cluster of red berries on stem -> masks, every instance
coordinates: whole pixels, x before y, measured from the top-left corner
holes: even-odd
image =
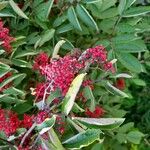
[[[4,28],[3,25],[4,27],[3,22],[0,17],[0,43],[2,44],[0,44],[8,54],[9,53],[13,50],[12,49],[11,42],[15,39],[9,35],[9,29],[8,28]]]
[[[87,49],[85,52],[81,53],[69,54],[63,57],[61,57],[57,59],[49,59],[49,58],[46,53],[42,53],[37,56],[34,63],[33,68],[39,70],[41,74],[41,75],[45,77],[46,81],[45,86],[44,83],[41,84],[36,87],[36,91],[37,91],[36,95],[40,100],[44,91],[47,86],[48,87],[49,93],[56,90],[57,88],[61,90],[63,96],[65,95],[69,88],[71,83],[77,74],[82,70],[84,70],[87,64],[97,64],[103,69],[107,71],[114,71],[114,69],[112,63],[107,61],[107,53],[106,49],[102,46],[95,46],[97,47]],[[39,95],[39,91],[42,90],[42,93],[41,91]]]

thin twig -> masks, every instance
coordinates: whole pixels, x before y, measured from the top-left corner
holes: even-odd
[[[20,143],[20,146],[22,146],[26,139],[36,126],[36,123],[34,123],[26,133],[22,139]]]

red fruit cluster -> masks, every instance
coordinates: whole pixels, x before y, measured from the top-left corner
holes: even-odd
[[[9,110],[0,109],[0,130],[3,131],[4,131],[4,133],[8,136],[9,136],[15,133],[18,128],[23,128],[21,127],[27,128],[31,127],[33,122],[33,116],[30,116],[25,114],[23,120],[19,120],[18,115],[15,113]]]
[[[96,106],[94,111],[90,111],[89,107],[88,109],[87,107],[85,113],[88,117],[93,118],[98,118],[103,116],[104,114],[104,109],[102,107],[98,106]]]
[[[38,112],[38,113],[35,118],[36,123],[40,124],[41,123],[47,118],[49,118],[49,112],[47,111],[42,111]]]
[[[42,87],[44,87],[49,90],[49,92],[56,90],[58,87],[62,92],[63,97],[69,89],[71,83],[75,77],[79,72],[81,70],[85,68],[87,63],[95,63],[100,64],[98,65],[106,70],[111,70],[112,72],[113,66],[110,62],[107,62],[107,52],[105,48],[101,46],[97,46],[94,48],[90,48],[81,54],[77,53],[75,53],[71,55],[70,54],[63,57],[55,60],[53,59],[49,60],[47,55],[44,53],[39,54],[35,59],[34,68],[39,70],[44,77],[45,75],[46,81],[45,85],[41,85],[42,90],[42,91],[40,94],[39,98],[41,98],[43,94],[43,89]],[[37,91],[37,97],[39,94],[38,89]],[[39,89],[39,88],[40,87],[36,88]]]
[[[38,70],[41,71],[41,68],[47,65],[48,63],[49,58],[47,54],[43,52],[41,53],[35,58],[33,68],[34,70]]]
[[[0,83],[1,83],[5,80],[11,76],[12,76],[12,73],[10,72],[6,74],[0,78]],[[4,92],[2,91],[10,87],[11,85],[11,83],[9,83],[7,84],[1,88],[0,87],[0,92]]]
[[[8,28],[4,28],[3,25],[3,23],[1,19],[0,20],[0,43],[2,44],[0,44],[8,54],[9,53],[12,51],[12,46],[9,44],[15,39],[9,35],[9,29]]]

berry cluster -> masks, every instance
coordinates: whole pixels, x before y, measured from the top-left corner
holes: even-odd
[[[0,130],[4,132],[7,136],[9,136],[15,133],[18,128],[28,128],[32,126],[33,121],[33,117],[26,114],[24,115],[23,120],[19,120],[18,115],[15,113],[9,110],[0,109]]]
[[[63,96],[65,95],[69,88],[71,83],[75,77],[81,70],[85,69],[87,64],[97,64],[102,68],[109,71],[109,70],[113,71],[114,69],[112,63],[107,61],[107,53],[106,49],[102,46],[95,46],[97,47],[87,49],[85,52],[81,53],[79,53],[69,54],[63,57],[61,57],[58,59],[51,59],[49,60],[48,56],[44,53],[39,54],[35,59],[35,64],[34,62],[33,68],[39,70],[42,75],[45,76],[46,80],[45,86],[44,83],[43,83],[37,86],[36,91],[36,96],[40,99],[42,98],[46,88],[48,92],[46,93],[50,93],[51,91],[55,91],[58,87],[61,91]],[[43,91],[39,93],[38,91]]]
[[[9,35],[9,29],[8,28],[4,28],[3,25],[3,23],[1,19],[0,20],[0,44],[8,54],[9,53],[12,51],[12,46],[9,44],[15,39]]]

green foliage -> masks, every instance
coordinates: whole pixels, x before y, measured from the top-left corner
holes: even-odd
[[[98,119],[79,117],[72,117],[73,112],[77,112],[80,116],[84,111],[82,103],[75,101],[78,93],[82,89],[81,85],[86,73],[81,72],[73,81],[67,93],[59,107],[64,116],[62,117],[68,117],[65,121],[72,125],[71,132],[61,137],[55,133],[54,125],[56,120],[55,116],[44,121],[39,125],[37,125],[36,131],[42,134],[47,132],[49,136],[49,143],[41,137],[39,138],[42,144],[48,149],[58,149],[62,150],[66,148],[70,148],[100,150],[114,150],[118,149],[145,150],[149,144],[150,120],[149,87],[149,75],[150,59],[149,55],[150,43],[150,15],[149,17],[150,10],[149,1],[127,0],[65,0],[67,1],[60,0],[56,2],[53,0],[42,1],[42,0],[25,1],[13,0],[0,0],[0,16],[4,21],[5,25],[10,27],[11,35],[16,38],[12,43],[13,49],[12,55],[7,55],[2,47],[0,50],[0,78],[4,76],[9,72],[13,72],[13,75],[0,83],[0,89],[4,87],[8,84],[12,84],[12,86],[0,93],[0,107],[13,110],[18,113],[21,118],[24,113],[30,113],[34,110],[38,109],[33,101],[30,89],[34,88],[37,81],[41,82],[45,79],[39,79],[39,76],[32,70],[33,59],[35,55],[42,51],[47,52],[49,56],[55,58],[59,57],[58,52],[63,56],[74,51],[75,48],[84,49],[102,44],[108,50],[108,60],[118,60],[114,64],[116,71],[114,74],[104,73],[96,66],[90,66],[87,72],[89,78],[94,81],[94,89],[91,90],[89,86],[84,88],[82,93],[85,97],[91,111],[93,111],[96,105],[100,105],[104,107],[105,111],[105,119]],[[62,96],[59,90],[53,93],[48,97],[47,104],[52,110],[51,105],[55,99]],[[126,86],[123,91],[116,87],[116,83],[119,78],[124,78],[126,82]],[[102,132],[98,129],[108,129],[108,131],[104,131],[105,137],[103,143],[101,138]],[[6,139],[2,132],[0,132],[0,138]],[[120,127],[124,120],[122,117],[127,118],[125,123]],[[19,4],[24,4],[21,8]],[[0,46],[3,44],[0,41]],[[34,85],[30,84],[33,81]],[[54,111],[53,113],[59,113]]]

